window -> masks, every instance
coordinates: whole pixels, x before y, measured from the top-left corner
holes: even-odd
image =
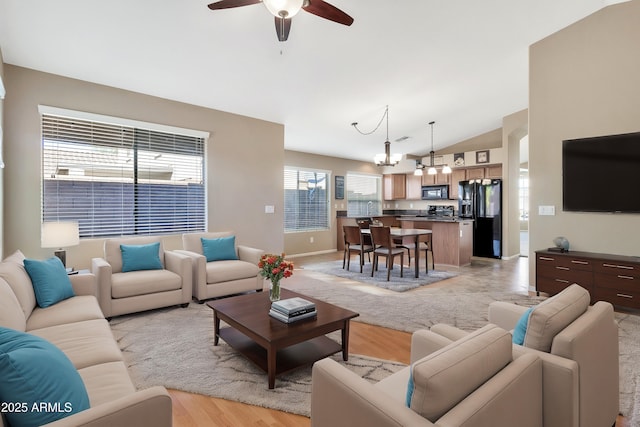
[[[347,205],[347,216],[359,216],[366,217],[380,215],[382,214],[382,193],[381,176],[354,173],[348,172],[346,177]]]
[[[329,208],[328,183],[330,179],[329,173],[325,171],[307,170],[285,166],[284,173],[284,226],[285,232],[291,232],[325,230],[329,229]]]
[[[163,234],[205,231],[204,138],[145,129],[132,126],[66,117],[42,113],[42,204],[42,221],[70,220],[79,222],[81,237],[96,237]]]

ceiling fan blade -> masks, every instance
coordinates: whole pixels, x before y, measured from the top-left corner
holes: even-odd
[[[215,10],[231,8],[246,6],[255,4],[263,2],[260,0],[222,0],[209,4],[208,6],[211,10]]]
[[[349,26],[353,23],[354,19],[336,7],[322,0],[309,0],[309,4],[307,6],[303,6],[303,9],[308,12],[318,16],[344,25]]]
[[[291,27],[291,18],[287,18],[289,19],[279,17],[275,17],[275,25],[279,41],[282,42],[287,41]]]

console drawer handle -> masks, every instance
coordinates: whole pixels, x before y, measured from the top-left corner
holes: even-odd
[[[623,279],[634,280],[634,277],[633,276],[619,275],[616,277]]]
[[[569,281],[567,280],[559,279],[555,279],[556,282],[565,283],[569,283]]]
[[[617,293],[616,295],[619,297],[630,299],[633,299],[633,296],[631,295]]]
[[[586,261],[572,260],[571,260],[571,263],[578,264],[587,265],[590,263]]]
[[[559,270],[571,270],[567,267],[558,266],[554,267]]]
[[[612,264],[604,263],[603,264],[604,267],[616,268],[623,269],[632,270],[635,268],[632,266],[616,265]]]
[[[555,261],[555,259],[553,258],[541,256],[537,259],[547,261]]]

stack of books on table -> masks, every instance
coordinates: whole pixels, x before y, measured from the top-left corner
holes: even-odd
[[[291,298],[272,302],[269,314],[272,317],[286,323],[290,323],[301,320],[311,318],[316,316],[316,308],[314,303],[299,297]]]

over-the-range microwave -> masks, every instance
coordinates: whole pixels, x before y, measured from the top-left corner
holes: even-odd
[[[422,200],[437,200],[448,199],[449,195],[448,196],[449,185],[434,185],[430,186],[422,186]]]

